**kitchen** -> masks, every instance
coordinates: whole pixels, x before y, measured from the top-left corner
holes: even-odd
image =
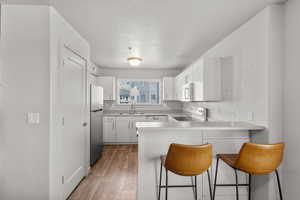
[[[0,82],[1,93],[0,176],[0,199],[8,200],[19,199],[41,200],[86,199],[144,199],[227,199],[297,199],[299,192],[296,187],[299,182],[298,162],[295,155],[299,149],[298,123],[299,82],[298,73],[299,57],[298,36],[300,32],[297,22],[300,5],[297,0],[193,1],[156,2],[139,1],[122,2],[88,1],[51,0],[17,1],[1,1]],[[264,165],[278,164],[266,173],[250,172],[237,165],[239,158],[235,157],[246,148],[251,148],[251,144],[269,144],[273,148],[280,148],[280,159],[276,161],[276,156],[268,156]],[[194,153],[182,157],[181,165],[170,165],[172,148],[187,148],[176,152],[175,161],[183,152],[206,148],[207,159],[195,165],[190,163],[187,167],[201,166],[207,161],[208,165],[196,174],[176,172],[178,166],[186,167],[183,163],[196,162],[202,156],[187,161]],[[254,164],[249,157],[246,165]],[[264,155],[252,153],[252,157]],[[284,151],[281,142],[285,143]]]

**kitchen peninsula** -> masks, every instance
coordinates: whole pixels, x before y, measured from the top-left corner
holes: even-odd
[[[250,134],[258,134],[264,127],[254,125],[244,122],[203,122],[195,121],[193,122],[138,122],[136,125],[137,129],[139,146],[138,153],[139,166],[138,173],[138,200],[152,200],[157,199],[158,193],[160,162],[160,156],[166,154],[171,143],[177,143],[195,145],[209,143],[213,144],[213,152],[214,158],[211,170],[212,180],[214,176],[216,160],[214,156],[218,153],[237,153],[243,143],[250,141]],[[176,200],[193,200],[194,198],[191,188],[169,188],[169,199]],[[234,172],[227,166],[221,162],[219,168],[218,183],[234,183]],[[201,199],[209,200],[209,192],[206,173],[198,177],[198,192]],[[234,187],[230,188],[225,188],[219,187],[216,192],[216,199],[235,199],[235,192]],[[180,185],[191,184],[191,178],[178,176],[169,172],[169,185]],[[240,191],[241,199],[247,199],[247,188],[240,187]],[[239,173],[239,179],[240,183],[247,183],[246,174]],[[164,183],[165,174],[163,169],[162,183]],[[164,192],[163,190],[161,199],[164,199]]]

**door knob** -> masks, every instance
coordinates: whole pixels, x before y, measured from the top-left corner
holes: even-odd
[[[86,122],[85,122],[83,123],[83,127],[85,127],[89,124]]]

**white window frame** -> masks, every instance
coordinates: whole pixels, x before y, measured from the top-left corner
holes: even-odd
[[[162,105],[162,80],[160,79],[141,79],[125,78],[118,78],[117,81],[117,105],[124,106],[128,106],[132,104],[121,104],[120,101],[119,91],[120,87],[119,88],[120,84],[120,81],[125,81],[123,80],[132,81],[141,81],[158,82],[159,84],[159,103],[157,104],[150,104],[152,103],[144,104],[146,103],[142,104],[140,104],[138,103],[134,105],[139,106],[158,106]]]

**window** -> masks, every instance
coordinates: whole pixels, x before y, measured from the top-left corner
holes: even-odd
[[[160,104],[160,80],[146,80],[148,79],[142,80],[118,79],[118,103],[122,105],[131,104],[131,103],[136,104],[156,105]]]

